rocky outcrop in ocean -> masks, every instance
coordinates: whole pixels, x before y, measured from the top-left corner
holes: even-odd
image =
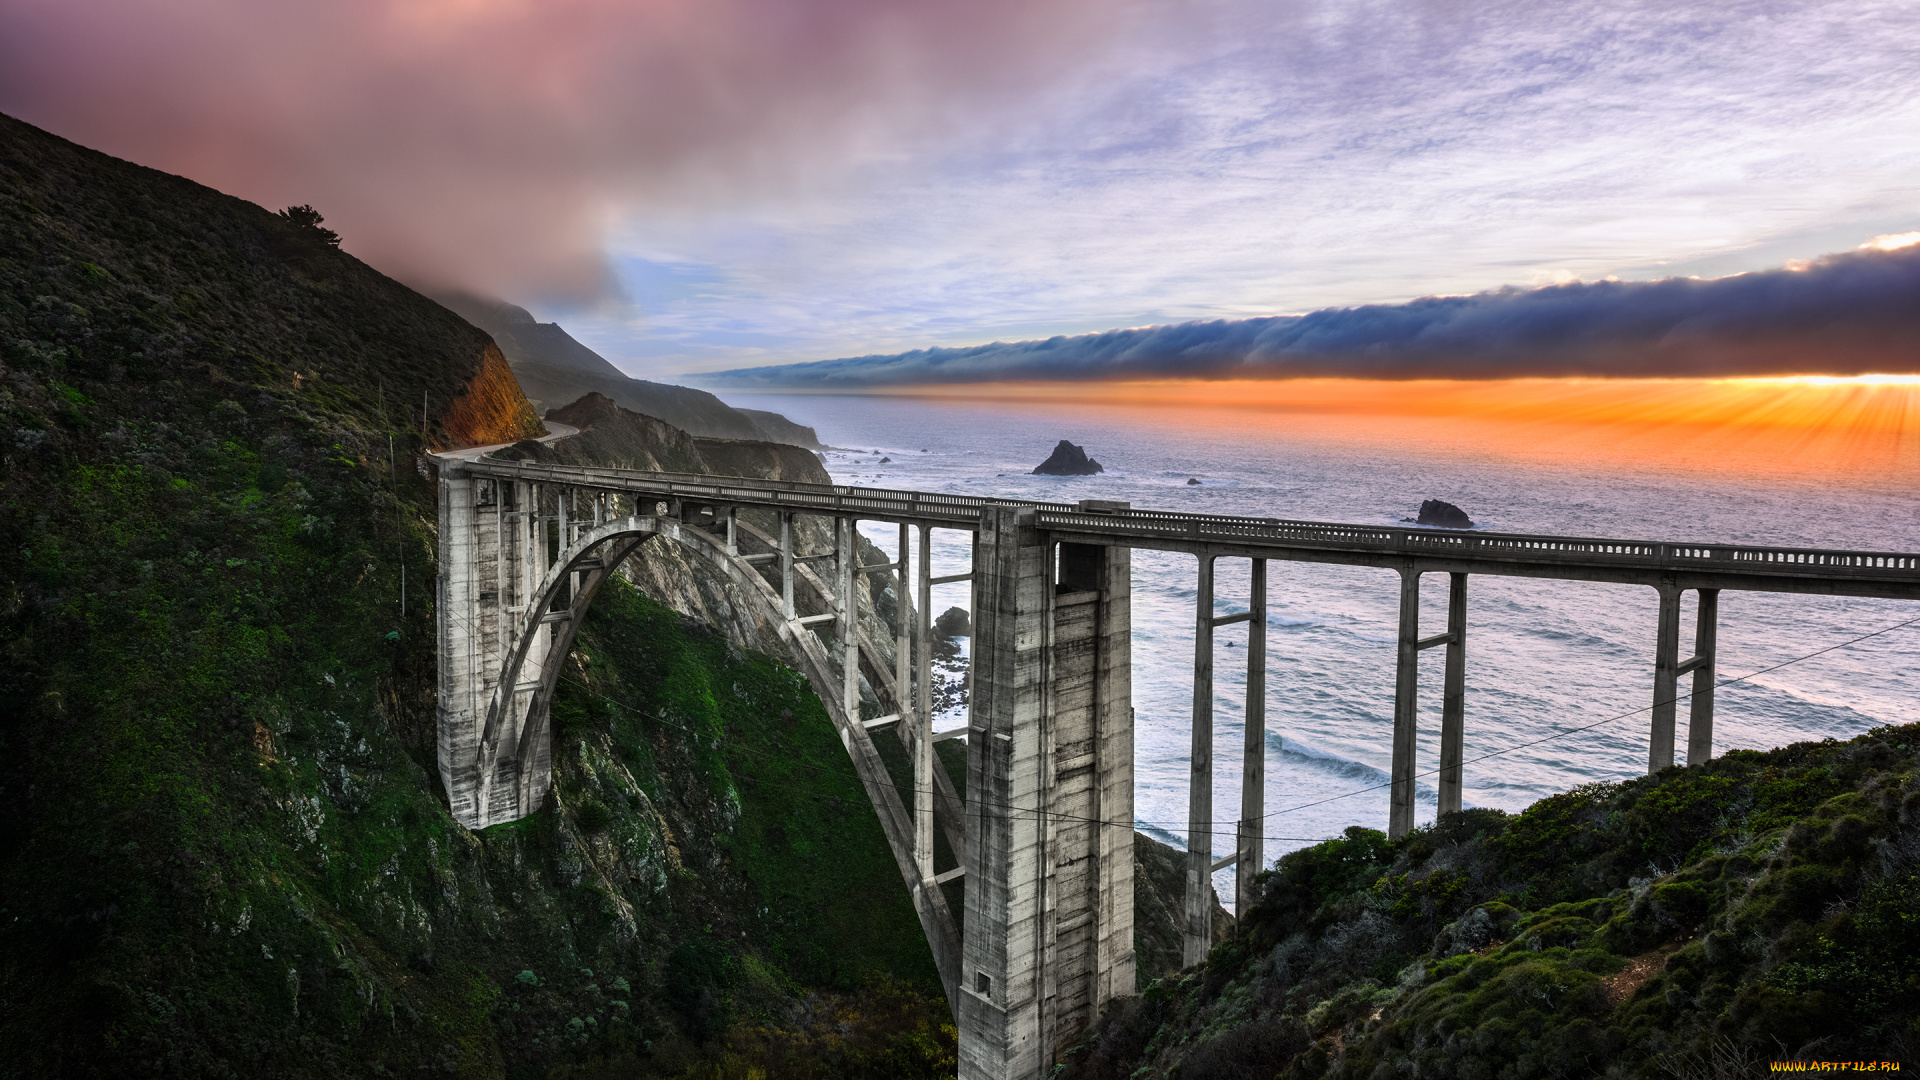
[[[1462,509],[1446,501],[1429,498],[1422,503],[1417,518],[1408,518],[1403,520],[1429,526],[1464,529],[1473,527],[1474,523]]]
[[[969,612],[957,607],[950,607],[936,619],[934,625],[936,635],[946,638],[967,637],[971,635],[971,624]]]
[[[1066,440],[1061,440],[1046,461],[1032,470],[1033,474],[1042,475],[1073,476],[1098,474],[1105,471],[1099,461],[1089,458],[1084,449]]]

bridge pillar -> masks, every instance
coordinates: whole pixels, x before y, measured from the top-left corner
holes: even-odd
[[[1430,648],[1446,645],[1438,800],[1438,813],[1457,812],[1461,805],[1467,578],[1465,573],[1451,572],[1448,611],[1448,631],[1426,638],[1419,637],[1419,587],[1421,571],[1411,566],[1400,568],[1401,585],[1390,787],[1389,837],[1396,839],[1409,834],[1415,822],[1418,731],[1418,653]]]
[[[1214,582],[1215,556],[1203,553],[1198,560],[1190,765],[1190,796],[1182,967],[1189,967],[1203,961],[1211,945],[1212,898],[1212,766],[1213,720]]]
[[[1717,614],[1719,589],[1704,588],[1697,590],[1698,607],[1693,660],[1689,661],[1693,674],[1693,688],[1690,706],[1689,740],[1687,760],[1688,765],[1703,763],[1712,757],[1715,666],[1717,639]]]
[[[858,598],[855,589],[855,564],[858,558],[853,519],[838,516],[835,520],[836,547],[835,624],[841,661],[842,685],[842,708],[850,723],[859,724],[861,720],[859,685]]]
[[[1678,678],[1690,672],[1693,676],[1689,714],[1688,765],[1704,762],[1712,757],[1715,663],[1716,656],[1719,588],[1697,588],[1697,616],[1693,656],[1683,661],[1679,659],[1679,633],[1681,601],[1685,591],[1676,585],[1663,583],[1659,588],[1660,606],[1656,642],[1654,704],[1651,713],[1649,773],[1675,765]]]
[[[1031,508],[989,506],[983,509],[974,568],[974,626],[967,804],[967,884],[958,1018],[960,1080],[1026,1080],[1043,1076],[1060,1050],[1082,1032],[1108,998],[1134,992],[1132,904],[1132,713],[1130,697],[1130,561],[1128,549],[1059,544],[1058,561]]]
[[[1265,704],[1267,589],[1267,559],[1251,559],[1251,574],[1244,725],[1241,816],[1237,834],[1235,909],[1236,918],[1245,916],[1254,902],[1253,877],[1264,868]]]
[[[442,466],[440,488],[440,572],[437,588],[436,618],[440,660],[436,734],[439,766],[454,818],[472,829],[515,819],[535,810],[545,795],[545,761],[521,761],[522,753],[545,754],[545,744],[523,746],[518,723],[541,675],[542,649],[530,654],[514,687],[502,687],[503,665],[521,630],[532,584],[546,568],[533,565],[539,554],[538,517],[534,485],[466,475],[456,462]],[[490,710],[515,722],[487,731]],[[521,783],[523,772],[541,778],[536,791]],[[524,633],[544,633],[546,628],[537,625]]]
[[[1669,583],[1658,586],[1659,604],[1657,625],[1653,705],[1651,711],[1648,773],[1652,773],[1674,765],[1677,700],[1677,681],[1679,673],[1678,650],[1680,609],[1683,592],[1678,586]]]
[[[1401,581],[1390,779],[1389,837],[1396,839],[1408,834],[1414,825],[1418,703],[1419,598],[1420,571],[1409,567],[1400,569]]]
[[[1443,702],[1438,785],[1438,814],[1457,813],[1462,808],[1463,776],[1464,688],[1468,574],[1454,571],[1450,576],[1447,640],[1443,681]]]
[[[924,878],[934,877],[934,769],[938,767],[933,754],[932,679],[931,543],[931,526],[919,526],[919,544],[915,570],[917,602],[913,634],[918,640],[913,674],[909,682],[914,692],[912,700],[914,778],[916,791],[915,857]],[[907,610],[907,577],[904,569],[900,575],[899,621],[904,623]],[[903,526],[902,561],[906,559]],[[904,705],[908,699],[903,695],[897,699]]]
[[[1236,866],[1236,912],[1245,912],[1252,904],[1252,877],[1262,869],[1264,816],[1266,559],[1251,559],[1249,611],[1236,615],[1214,616],[1215,555],[1200,555],[1197,582],[1190,796],[1182,961],[1185,967],[1204,961],[1212,943],[1213,873],[1229,864]],[[1214,629],[1240,622],[1249,622],[1244,717],[1241,814],[1236,827],[1235,854],[1218,860],[1212,857],[1213,819],[1212,790]]]

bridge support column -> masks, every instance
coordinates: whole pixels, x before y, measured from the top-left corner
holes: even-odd
[[[793,513],[780,512],[779,553],[782,608],[783,617],[790,621],[796,617],[794,598],[794,560]]]
[[[1397,839],[1408,834],[1413,827],[1415,812],[1415,780],[1417,748],[1419,622],[1419,589],[1421,572],[1410,567],[1400,569],[1401,582],[1390,781],[1389,838]]]
[[[1182,966],[1191,966],[1204,960],[1210,947],[1213,898],[1212,881],[1212,785],[1213,701],[1214,555],[1201,554],[1198,559],[1190,767],[1190,787],[1185,908],[1186,925],[1183,937]]]
[[[455,463],[442,466],[440,486],[440,575],[435,603],[441,674],[436,721],[437,754],[453,817],[466,827],[477,828],[526,816],[545,798],[544,761],[528,757],[545,753],[544,745],[523,745],[532,689],[543,672],[538,658],[522,666],[526,678],[502,686],[503,663],[523,635],[542,635],[545,627],[523,627],[534,586],[530,580],[544,573],[534,565],[539,552],[537,489],[530,483],[471,476]],[[534,788],[521,783],[523,773],[543,778]]]
[[[1236,918],[1244,918],[1254,902],[1252,878],[1264,868],[1265,703],[1267,588],[1267,559],[1252,559],[1245,703],[1241,814],[1237,835],[1235,909]]]
[[[894,700],[901,715],[901,731],[908,733],[907,744],[913,767],[913,788],[910,807],[914,818],[913,856],[923,880],[934,877],[934,812],[933,747],[930,720],[914,690],[916,642],[920,650],[926,651],[926,642],[918,629],[910,582],[911,526],[902,523],[898,527],[895,612],[896,650]]]
[[[918,792],[929,794],[916,819],[916,856],[920,863],[922,876],[930,879],[934,874],[933,853],[934,810],[931,794],[935,786],[932,770],[937,767],[932,750],[932,699],[931,526],[921,525],[919,529],[919,546],[915,569],[917,601],[915,631],[919,641],[916,659],[913,719],[919,737],[915,757],[915,779]],[[903,603],[905,596],[905,574],[901,583]]]
[[[852,518],[836,517],[836,623],[842,660],[842,707],[850,722],[857,723],[861,720],[859,685],[858,604],[855,588],[855,566],[857,556]]]
[[[1461,811],[1463,798],[1464,688],[1468,574],[1454,571],[1450,576],[1448,624],[1443,690],[1443,704],[1438,787],[1438,813],[1442,815]]]
[[[1033,509],[993,505],[983,509],[974,568],[974,624],[967,817],[966,907],[961,990],[956,1006],[961,1080],[1037,1080],[1093,1019],[1107,998],[1134,991],[1132,936],[1132,712],[1130,698],[1130,561],[1126,549],[1060,544],[1058,574]]]
[[[1697,591],[1698,609],[1694,649],[1695,655],[1690,661],[1693,677],[1687,761],[1689,765],[1702,763],[1712,758],[1717,618],[1719,589],[1702,588]]]
[[[1654,691],[1651,715],[1648,772],[1652,773],[1674,765],[1675,749],[1680,608],[1683,590],[1669,583],[1658,586],[1659,604],[1656,640]]]
[[[1418,732],[1418,656],[1421,651],[1443,645],[1447,647],[1444,681],[1439,796],[1439,813],[1458,811],[1461,799],[1467,574],[1451,573],[1448,610],[1448,631],[1426,638],[1419,637],[1420,571],[1409,566],[1400,568],[1401,581],[1390,789],[1389,838],[1397,839],[1408,834],[1415,824]]]

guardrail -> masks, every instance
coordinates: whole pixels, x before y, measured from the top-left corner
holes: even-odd
[[[1920,553],[1664,542],[1393,527],[1131,509],[1097,509],[1094,505],[1039,502],[938,492],[646,472],[502,461],[485,458],[458,466],[474,475],[597,488],[645,497],[820,514],[899,520],[957,529],[975,529],[983,507],[1011,505],[1034,509],[1040,529],[1093,537],[1134,538],[1144,542],[1208,543],[1549,564],[1707,570],[1803,577],[1920,580]]]

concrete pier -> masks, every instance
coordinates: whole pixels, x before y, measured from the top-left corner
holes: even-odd
[[[1254,558],[1251,563],[1243,749],[1241,814],[1236,834],[1236,917],[1244,916],[1254,902],[1253,877],[1266,868],[1264,858],[1265,813],[1266,687],[1267,560]]]
[[[1439,646],[1446,646],[1438,797],[1440,814],[1459,810],[1461,803],[1464,724],[1467,574],[1455,571],[1450,574],[1448,630],[1426,638],[1420,637],[1420,568],[1410,564],[1400,568],[1400,607],[1397,648],[1388,835],[1396,839],[1407,835],[1415,824],[1418,732],[1418,653]]]
[[[1186,885],[1182,964],[1188,967],[1203,961],[1211,945],[1212,901],[1212,807],[1214,556],[1201,555],[1198,564],[1194,646]]]
[[[982,512],[975,568],[974,651],[967,808],[968,854],[962,994],[957,1004],[961,1080],[1040,1076],[1113,995],[1133,992],[1132,909],[1132,722],[1129,644],[1130,561],[1123,549],[1049,544],[1033,526],[1032,511],[992,506]]]
[[[1450,574],[1447,639],[1443,680],[1443,706],[1438,787],[1438,814],[1458,812],[1462,807],[1465,682],[1465,656],[1467,625],[1467,593],[1468,575],[1456,572]]]
[[[1684,667],[1690,667],[1693,675],[1687,763],[1691,765],[1706,761],[1712,757],[1715,678],[1715,656],[1717,633],[1719,589],[1700,589],[1697,593],[1698,607],[1695,641],[1695,655]]]
[[[1719,588],[1698,588],[1694,655],[1683,661],[1679,657],[1681,606],[1685,590],[1676,585],[1664,583],[1658,587],[1659,602],[1655,650],[1655,682],[1651,715],[1648,772],[1654,772],[1675,765],[1676,731],[1680,677],[1690,672],[1694,675],[1690,696],[1687,764],[1696,764],[1712,758],[1715,665]]]

